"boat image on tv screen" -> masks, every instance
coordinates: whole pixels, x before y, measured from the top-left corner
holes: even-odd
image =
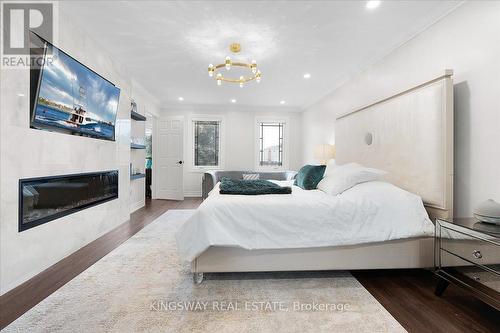
[[[120,92],[119,88],[63,52],[47,43],[46,54],[52,54],[52,61],[45,61],[40,76],[38,95],[36,99],[32,121],[33,127],[56,128],[68,131],[74,134],[80,134],[114,141],[116,116]]]

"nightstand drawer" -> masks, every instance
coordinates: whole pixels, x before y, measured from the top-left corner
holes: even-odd
[[[500,265],[500,246],[485,240],[478,239],[447,228],[441,228],[440,248],[445,250],[472,263],[480,265],[489,266]]]
[[[500,226],[487,225],[472,218],[460,218],[450,220],[436,219],[435,248],[435,256],[436,275],[440,278],[434,293],[440,297],[450,282],[461,286],[470,291],[478,298],[500,311]]]
[[[441,251],[441,262],[442,266],[441,269],[452,276],[461,280],[462,282],[475,285],[478,284],[493,290],[498,293],[500,293],[500,274],[491,272],[479,266],[477,266],[464,260],[445,251]],[[499,270],[499,266],[488,265],[487,268]],[[463,276],[466,276],[465,280]],[[496,295],[500,297],[500,294]]]

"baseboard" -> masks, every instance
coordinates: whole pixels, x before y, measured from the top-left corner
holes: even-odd
[[[138,201],[138,202],[132,204],[130,210],[131,215],[133,213],[139,209],[145,206],[145,200],[143,199],[142,201]]]
[[[201,190],[197,191],[196,190],[194,191],[184,191],[184,197],[198,197],[196,198],[202,197],[202,193]]]

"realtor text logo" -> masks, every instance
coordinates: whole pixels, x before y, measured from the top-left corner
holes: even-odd
[[[3,49],[3,55],[30,55],[29,30],[51,41],[53,38],[54,25],[53,18],[53,3],[48,3],[3,2],[2,5]]]
[[[58,3],[55,1],[41,1],[37,2],[19,1],[0,1],[1,35],[1,69],[13,69],[40,68],[45,63],[53,60],[52,55],[45,55],[45,40],[53,43],[57,43],[58,31],[57,17],[58,11]]]

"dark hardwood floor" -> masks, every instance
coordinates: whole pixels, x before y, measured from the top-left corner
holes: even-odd
[[[114,249],[161,215],[170,209],[186,209],[197,208],[201,202],[201,198],[187,198],[183,201],[159,200],[146,200],[146,206],[133,213],[129,222],[126,222],[53,265],[24,283],[10,291],[0,297],[0,330],[68,282]]]
[[[452,284],[448,287],[441,297],[434,295],[434,291],[438,280],[431,271],[416,269],[414,270],[390,270],[356,271],[351,272],[356,278],[388,311],[409,332],[441,332],[445,333],[462,332],[500,332],[500,313],[493,308],[480,301],[463,289]]]
[[[434,290],[437,280],[431,272],[424,270],[376,270],[374,271],[356,271],[352,273],[360,282],[401,324],[409,332],[500,332],[500,313],[478,300],[464,290],[451,284],[441,297],[434,296]],[[42,300],[61,287],[158,217],[170,209],[196,209],[201,203],[201,198],[187,198],[183,201],[148,200],[145,207],[132,214],[130,222],[125,223],[52,266],[20,286],[0,297],[0,330],[6,326]]]

